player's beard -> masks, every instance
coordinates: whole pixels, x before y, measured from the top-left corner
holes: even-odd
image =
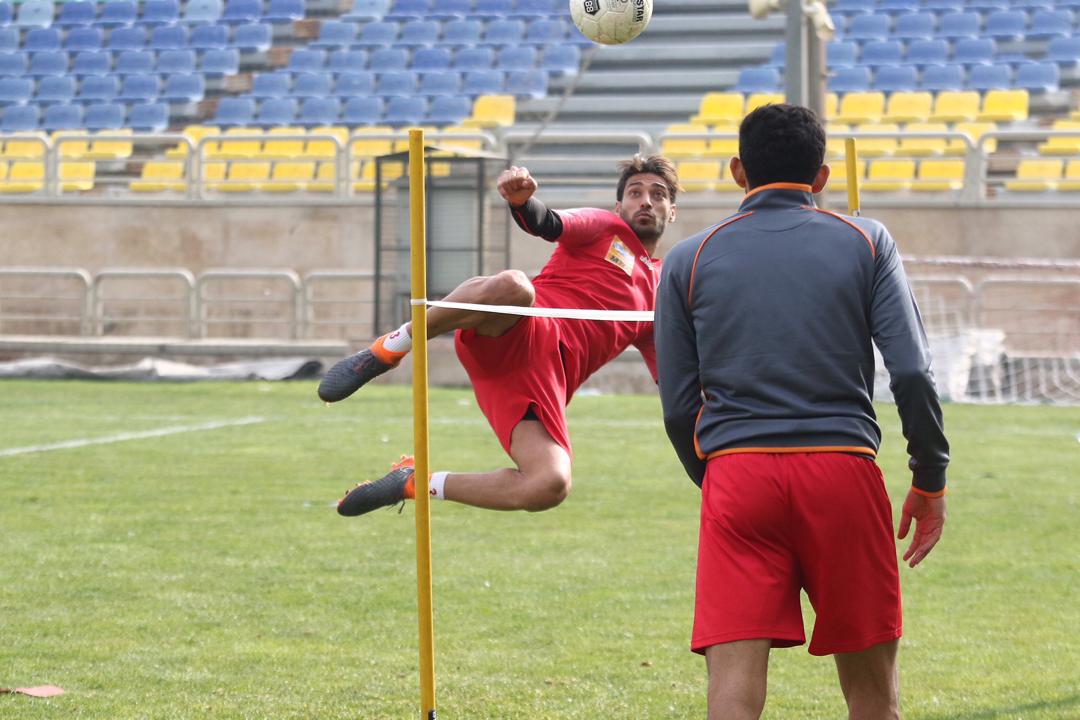
[[[666,222],[660,215],[652,215],[652,222],[643,223],[639,221],[633,216],[628,215],[624,213],[621,218],[630,226],[641,241],[646,242],[657,241],[662,235],[666,227]]]

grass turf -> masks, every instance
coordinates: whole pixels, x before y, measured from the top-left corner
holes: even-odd
[[[335,407],[321,406],[310,383],[152,384],[6,381],[0,384],[0,451],[259,416],[261,423],[0,457],[0,687],[59,684],[68,694],[48,701],[0,694],[0,718],[313,718],[419,718],[413,507],[342,520],[331,505],[355,481],[376,477],[412,445],[409,391],[378,385]],[[704,662],[687,651],[692,610],[698,492],[682,473],[664,437],[655,397],[578,397],[570,407],[576,486],[566,504],[544,514],[498,513],[441,503],[432,506],[438,716],[445,718],[681,718],[705,716]],[[902,570],[906,622],[901,657],[903,707],[907,718],[984,720],[1080,717],[1078,498],[1080,408],[949,406],[945,417],[953,449],[949,520],[943,542],[920,568]],[[767,718],[836,718],[845,715],[831,662],[792,648],[773,652]],[[467,391],[432,392],[432,453],[434,469],[481,470],[507,462]],[[881,461],[897,507],[908,483],[895,409],[880,406],[885,439]]]

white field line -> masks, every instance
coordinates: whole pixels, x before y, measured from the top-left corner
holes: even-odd
[[[145,431],[121,433],[103,437],[78,439],[54,443],[4,449],[0,451],[0,458],[25,454],[77,448],[94,445],[107,444],[165,436],[189,432],[194,432],[261,423],[266,421],[266,418],[252,416],[243,418],[210,422],[199,424],[168,427]]]

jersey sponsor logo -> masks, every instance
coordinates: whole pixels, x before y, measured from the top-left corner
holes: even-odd
[[[634,263],[634,254],[623,242],[618,236],[614,236],[613,240],[607,252],[605,259],[606,261],[615,265],[624,271],[628,276],[632,276]]]

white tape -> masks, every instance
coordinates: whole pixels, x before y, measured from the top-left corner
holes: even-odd
[[[651,311],[615,311],[588,309],[543,308],[533,307],[477,304],[440,301],[426,301],[429,306],[434,307],[523,316],[590,320],[652,322],[655,314]],[[412,304],[421,304],[423,300],[412,300]]]

